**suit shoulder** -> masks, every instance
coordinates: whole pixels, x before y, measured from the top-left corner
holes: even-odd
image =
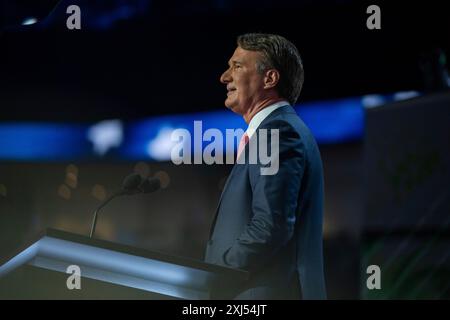
[[[279,129],[281,134],[286,137],[297,138],[304,144],[306,148],[314,150],[318,149],[317,143],[311,131],[303,121],[292,108],[292,111],[279,113],[267,120],[263,127],[269,129]]]
[[[301,134],[302,130],[301,125],[302,121],[301,120],[296,113],[281,113],[268,119],[264,123],[260,128],[263,129],[278,129],[282,132],[295,134],[301,139],[303,135]]]

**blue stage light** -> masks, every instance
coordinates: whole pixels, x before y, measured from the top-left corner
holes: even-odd
[[[171,139],[172,132],[176,129],[185,129],[194,137],[194,122],[200,120],[203,132],[212,128],[219,130],[225,138],[227,129],[246,129],[247,125],[239,115],[224,109],[219,111],[173,115],[159,116],[125,123],[118,119],[114,120],[106,120],[99,123],[90,125],[55,123],[36,123],[26,122],[0,123],[0,160],[47,161],[95,159],[115,159],[167,161],[171,159],[171,151],[176,142]],[[293,107],[310,129],[319,144],[331,144],[357,141],[363,139],[365,108],[379,106],[391,101],[414,97],[421,94],[415,92],[408,92],[407,94],[375,95],[325,101],[301,103]],[[236,144],[229,150],[225,150],[225,142],[223,152],[235,152]],[[210,143],[201,141],[203,148]]]

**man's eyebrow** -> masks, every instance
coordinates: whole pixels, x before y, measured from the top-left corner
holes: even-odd
[[[242,62],[237,60],[232,60],[227,63],[230,65],[242,64]]]

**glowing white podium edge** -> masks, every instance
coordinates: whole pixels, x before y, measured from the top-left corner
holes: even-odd
[[[45,236],[15,256],[0,267],[0,278],[24,264],[28,264],[40,268],[66,273],[67,267],[71,265],[78,265],[81,270],[81,277],[93,279],[152,292],[183,299],[209,299],[208,286],[213,277],[210,272],[186,266],[175,265],[170,263],[124,253],[56,238],[49,236]]]

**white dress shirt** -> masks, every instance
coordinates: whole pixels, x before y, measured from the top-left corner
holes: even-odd
[[[259,126],[272,112],[281,107],[289,104],[287,101],[283,100],[268,106],[263,109],[256,114],[251,120],[246,131],[246,133],[250,139],[252,136]]]

